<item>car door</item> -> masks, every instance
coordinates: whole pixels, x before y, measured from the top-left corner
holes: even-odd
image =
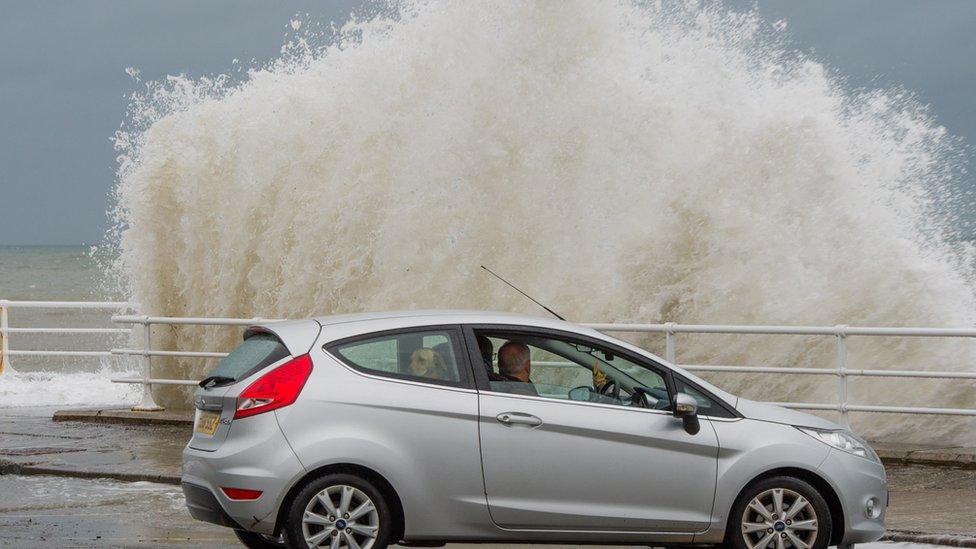
[[[485,485],[490,515],[496,524],[507,529],[580,531],[693,532],[704,530],[709,525],[716,479],[717,437],[707,418],[702,418],[700,432],[690,435],[670,412],[668,373],[589,338],[562,333],[498,326],[468,328],[466,337],[474,364],[485,365],[474,370],[479,378],[480,436]],[[497,360],[482,351],[489,337],[495,352],[504,340],[528,345],[534,364],[531,376],[533,386],[511,391],[516,382],[499,379]],[[624,373],[623,383],[651,388],[648,407],[631,406],[625,391],[615,399],[612,388],[601,395],[597,386]],[[586,356],[576,353],[584,348]],[[591,380],[593,386],[582,389]]]

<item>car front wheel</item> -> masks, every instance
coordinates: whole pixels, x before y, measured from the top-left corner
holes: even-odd
[[[826,501],[815,488],[805,481],[791,477],[780,476],[765,479],[750,486],[741,494],[732,509],[726,540],[735,549],[825,549],[829,544],[832,528],[831,517]]]
[[[380,491],[365,479],[349,474],[330,474],[312,480],[300,491],[291,504],[285,529],[290,548],[312,548],[323,547],[333,549],[387,549],[394,526],[389,508]]]

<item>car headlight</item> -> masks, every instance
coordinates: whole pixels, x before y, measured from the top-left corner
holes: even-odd
[[[804,427],[796,427],[801,431],[839,450],[879,463],[881,462],[879,457],[873,449],[861,438],[849,431],[845,430],[827,430]]]

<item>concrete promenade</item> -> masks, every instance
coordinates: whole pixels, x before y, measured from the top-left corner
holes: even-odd
[[[183,501],[177,485],[180,477],[180,454],[189,436],[190,425],[186,417],[175,414],[156,416],[163,424],[133,420],[132,415],[88,412],[52,420],[53,409],[0,409],[0,475],[0,494],[20,493],[18,486],[47,478],[49,483],[66,483],[76,491],[93,490],[97,493],[105,487],[146,486],[150,481],[157,489],[149,499],[139,498],[139,504],[132,508],[156,514],[145,506],[155,498]],[[931,448],[879,445],[878,449],[887,462],[891,494],[891,504],[888,514],[889,539],[976,547],[976,450],[964,448]],[[151,529],[145,535],[165,545],[174,534],[176,542],[230,540],[229,531],[192,521],[178,505],[169,505],[158,518],[173,521],[173,528]],[[9,516],[31,516],[17,513],[22,507],[43,509],[52,502],[35,501],[19,502],[15,499],[0,503],[0,547],[5,544],[4,532],[30,532],[29,523],[8,520]],[[122,520],[111,512],[100,521],[106,535],[113,531],[112,520]],[[91,499],[80,498],[73,508],[86,509]]]

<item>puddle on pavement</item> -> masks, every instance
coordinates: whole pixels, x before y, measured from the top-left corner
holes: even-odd
[[[6,475],[0,477],[0,491],[4,496],[0,503],[0,514],[8,515],[19,511],[40,510],[63,510],[91,508],[100,506],[125,505],[130,513],[144,512],[185,515],[183,494],[178,486],[145,482],[126,483],[105,479],[83,479],[49,476],[28,476]]]

